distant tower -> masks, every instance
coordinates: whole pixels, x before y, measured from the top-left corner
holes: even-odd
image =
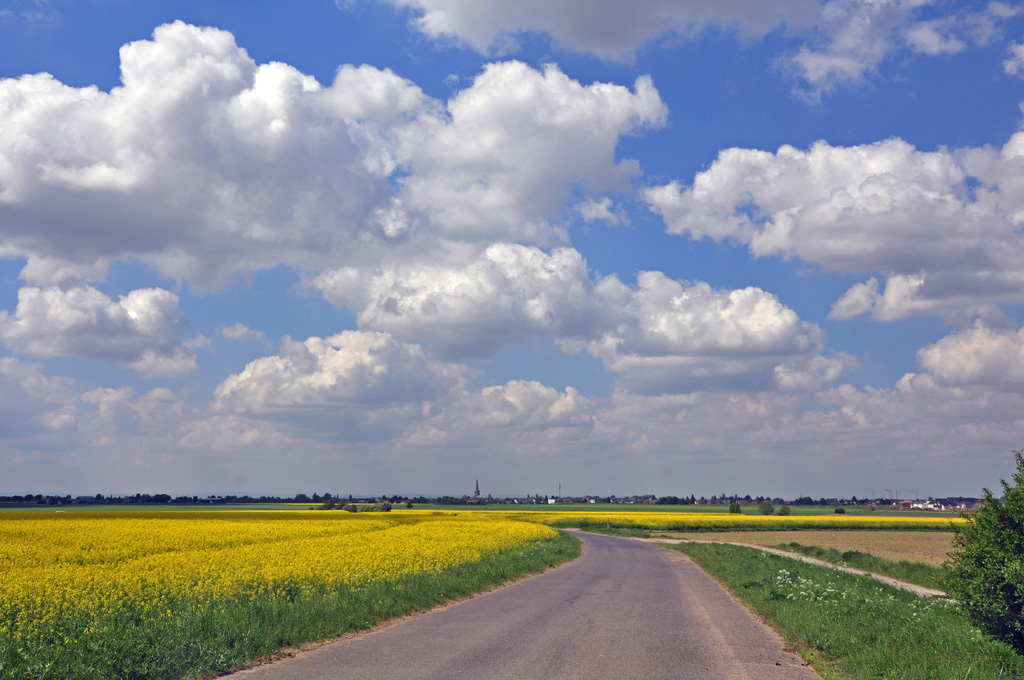
[[[476,481],[475,491],[474,494],[474,498],[479,498],[480,496],[479,483],[477,479]]]

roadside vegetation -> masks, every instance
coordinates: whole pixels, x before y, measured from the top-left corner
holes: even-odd
[[[1024,659],[1010,646],[982,634],[954,602],[936,598],[923,598],[867,578],[771,555],[753,548],[728,545],[686,543],[671,547],[685,553],[785,638],[788,645],[810,662],[826,678],[836,680],[898,679],[903,680],[951,680],[1024,677]]]
[[[815,531],[803,530],[770,532],[756,531],[739,531],[719,536],[710,536],[697,532],[652,532],[652,537],[673,539],[704,540],[708,539],[770,547],[776,547],[780,544],[795,542],[805,545],[816,546],[826,549],[833,548],[840,552],[855,551],[867,553],[893,561],[905,560],[924,563],[938,567],[948,561],[954,538],[954,532],[920,531],[846,531],[829,530]]]
[[[796,553],[834,564],[882,575],[920,586],[945,591],[949,586],[950,573],[948,569],[919,562],[904,560],[895,561],[882,558],[868,553],[853,550],[841,552],[834,548],[824,548],[812,545],[806,545],[796,542],[777,544],[778,549]]]
[[[651,532],[645,529],[616,527],[610,526],[603,527],[599,526],[590,526],[585,530],[589,533],[594,533],[613,536],[632,538],[650,538]]]
[[[1024,654],[1024,451],[1014,451],[1017,469],[1013,477],[1014,485],[1002,480],[1003,498],[996,498],[990,490],[985,489],[983,501],[974,515],[958,527],[953,551],[949,565],[952,573],[950,590],[957,597],[963,609],[979,627],[995,638],[1013,646],[1019,653]]]
[[[6,578],[0,581],[0,676],[3,680],[152,679],[208,678],[291,648],[369,628],[389,619],[428,609],[568,561],[579,554],[579,540],[548,528],[497,517],[464,518],[360,513],[162,513],[119,516],[106,512],[38,518],[23,514],[0,521],[0,563]]]

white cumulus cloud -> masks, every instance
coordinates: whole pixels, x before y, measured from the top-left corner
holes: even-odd
[[[514,380],[505,384],[490,386],[478,392],[464,394],[437,414],[419,424],[410,435],[410,441],[416,444],[442,444],[449,441],[476,437],[487,438],[509,436],[513,433],[540,432],[547,440],[585,436],[592,426],[597,406],[570,386],[562,392],[536,381]]]
[[[794,378],[822,348],[820,328],[805,322],[771,294],[757,288],[718,291],[703,283],[682,283],[657,272],[641,272],[635,288],[610,275],[594,282],[579,251],[561,247],[548,253],[536,247],[499,243],[467,261],[456,258],[446,264],[410,264],[370,270],[353,267],[327,272],[313,282],[330,302],[355,310],[360,328],[383,331],[405,342],[417,343],[444,357],[492,357],[508,345],[554,337],[567,352],[586,351],[604,362],[630,389],[663,391],[692,390],[695,385],[729,387],[751,380],[771,383],[773,369],[787,361],[786,388],[815,381]],[[837,371],[818,370],[820,376],[838,378]]]
[[[466,374],[465,367],[428,360],[418,346],[399,342],[387,334],[376,332],[347,331],[326,338],[312,337],[302,342],[285,339],[279,355],[260,358],[249,363],[242,372],[228,377],[215,389],[214,407],[219,410],[243,413],[267,413],[301,410],[317,410],[343,413],[428,401],[462,385]]]
[[[551,65],[539,71],[519,62],[492,63],[446,103],[428,97],[414,84],[387,70],[342,65],[329,87],[283,63],[256,64],[229,32],[176,22],[158,27],[151,38],[121,48],[122,85],[108,92],[65,85],[46,73],[0,80],[0,256],[27,258],[22,279],[40,285],[66,285],[103,278],[111,261],[136,256],[164,274],[200,287],[224,285],[232,276],[284,264],[308,270],[373,258],[412,239],[419,251],[438,237],[472,241],[510,240],[551,244],[566,238],[559,225],[568,201],[600,201],[606,192],[631,192],[637,162],[614,157],[619,138],[662,125],[668,113],[649,77],[638,78],[633,89],[608,83],[579,84]]]
[[[557,248],[549,254],[535,247],[501,243],[488,246],[482,254],[465,263],[457,261],[450,264],[409,264],[365,271],[353,267],[327,272],[317,278],[315,284],[329,301],[355,310],[359,327],[385,331],[404,341],[427,344],[448,356],[492,356],[504,346],[555,334],[567,334],[590,321],[596,309],[586,265],[580,253],[570,248]]]
[[[746,244],[753,255],[794,257],[840,272],[882,272],[888,279],[883,291],[876,278],[851,288],[832,309],[834,319],[868,313],[877,319],[896,319],[915,314],[960,314],[987,309],[996,304],[1024,301],[1024,277],[1018,264],[1024,257],[1024,243],[1019,230],[1024,221],[1024,180],[1020,179],[1024,161],[1024,134],[1018,132],[1001,150],[989,148],[922,152],[898,138],[856,147],[835,147],[820,141],[805,151],[785,145],[775,153],[736,148],[723,151],[709,169],[697,174],[689,187],[675,182],[647,190],[648,205],[664,218],[669,233]]]
[[[397,146],[398,157],[410,167],[410,175],[401,178],[403,209],[414,214],[418,211],[439,232],[448,237],[524,240],[546,244],[559,237],[548,225],[578,191],[582,198],[599,196],[604,192],[627,192],[639,168],[635,161],[614,159],[619,137],[638,134],[665,123],[667,110],[649,77],[638,78],[632,91],[622,86],[600,83],[585,86],[571,79],[552,64],[538,71],[518,61],[489,64],[468,87],[448,101],[446,117],[408,129]]]
[[[535,241],[549,244],[565,238],[559,226],[567,200],[599,200],[605,192],[629,192],[638,169],[635,161],[614,158],[619,138],[664,124],[667,112],[649,77],[638,78],[633,89],[608,83],[579,84],[551,65],[539,71],[518,62],[490,64],[446,104],[426,96],[414,83],[372,66],[341,66],[329,87],[283,63],[256,64],[229,32],[177,22],[157,27],[151,40],[134,41],[120,49],[122,85],[110,91],[67,86],[46,73],[0,80],[0,256],[28,258],[21,278],[40,285],[61,285],[103,278],[110,262],[135,256],[167,275],[203,287],[223,285],[236,275],[284,264],[307,269],[370,258],[408,238]]]
[[[34,357],[76,356],[99,357],[118,361],[144,377],[176,377],[196,370],[196,355],[187,345],[184,336],[189,324],[178,308],[178,296],[165,290],[154,288],[135,290],[114,300],[92,287],[81,286],[69,289],[25,287],[19,290],[17,307],[13,315],[6,311],[0,311],[0,340],[12,351]]]
[[[920,364],[939,384],[956,386],[963,385],[1002,386],[1019,390],[1024,389],[1024,330],[993,329],[978,321],[972,328],[959,331],[921,349],[916,356]]]
[[[822,349],[821,331],[816,325],[803,321],[773,295],[755,287],[733,290],[716,290],[704,282],[688,284],[670,279],[660,272],[640,272],[636,289],[624,284],[614,277],[605,278],[595,287],[595,296],[609,315],[606,327],[592,338],[564,337],[560,342],[567,351],[585,350],[603,361],[606,368],[619,374],[620,383],[629,390],[643,393],[684,392],[710,387],[765,387],[773,381],[775,367],[787,360],[812,357]]]

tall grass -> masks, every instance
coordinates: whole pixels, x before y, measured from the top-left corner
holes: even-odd
[[[222,602],[218,606],[186,611],[182,616],[163,622],[144,622],[129,615],[102,622],[103,632],[79,636],[74,645],[38,643],[30,645],[0,636],[0,677],[4,680],[177,680],[183,678],[209,678],[300,645],[370,628],[392,618],[427,609],[493,588],[505,582],[536,573],[579,556],[579,540],[561,532],[556,538],[539,542],[532,548],[497,554],[435,574],[420,574],[358,588],[340,587],[317,593],[280,597],[268,596],[245,602]]]
[[[769,554],[750,548],[728,545],[682,544],[672,547],[689,556],[785,638],[789,646],[803,656],[826,678],[848,680],[886,679],[899,680],[969,680],[1024,677],[1024,659],[1008,646],[987,638],[948,599],[924,598],[881,584],[867,576],[854,575]]]

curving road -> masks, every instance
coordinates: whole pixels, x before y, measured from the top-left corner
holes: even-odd
[[[780,638],[748,612],[682,554],[637,540],[577,533],[585,543],[583,555],[574,562],[495,591],[364,634],[330,644],[275,663],[242,671],[228,677],[238,680],[441,680],[456,678],[504,678],[546,680],[610,678],[633,679],[821,680],[798,656],[785,652]]]

